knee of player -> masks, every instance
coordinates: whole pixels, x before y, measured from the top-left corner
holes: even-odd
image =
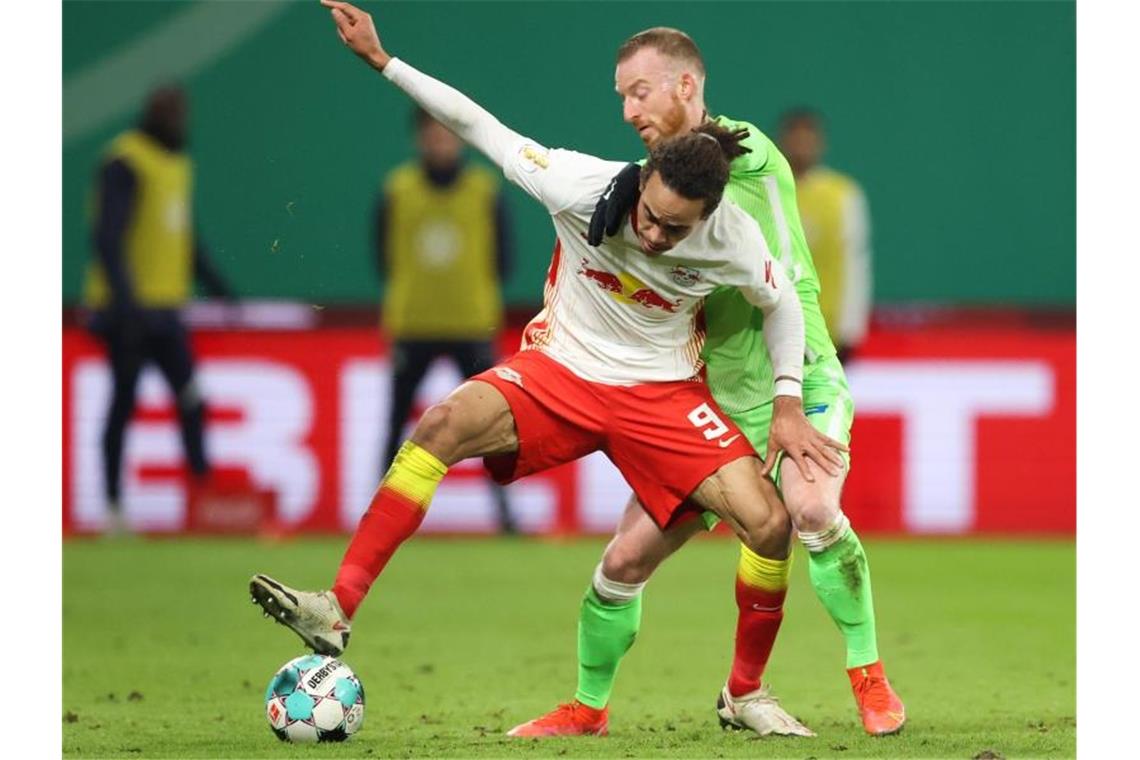
[[[428,408],[421,417],[411,437],[412,441],[432,452],[445,461],[458,444],[457,418],[455,404],[450,400],[445,400]]]
[[[744,539],[746,544],[753,551],[762,556],[775,558],[785,556],[791,538],[792,524],[787,512],[780,510],[773,510],[762,520],[751,526],[746,526]]]
[[[840,505],[818,495],[809,493],[787,498],[787,507],[792,516],[795,527],[799,532],[816,532],[828,529],[835,521],[840,512]]]
[[[648,576],[641,580],[636,580],[634,576],[616,577],[606,570],[604,561],[596,567],[592,580],[592,586],[596,595],[606,604],[625,604],[633,601],[640,595],[647,581]]]
[[[655,569],[656,563],[650,558],[637,551],[636,548],[615,542],[608,547],[602,559],[602,571],[606,578],[625,584],[641,584],[647,581]]]

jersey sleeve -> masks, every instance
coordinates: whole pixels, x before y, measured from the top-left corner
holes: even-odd
[[[499,120],[461,92],[419,71],[401,59],[394,58],[384,68],[383,75],[462,139],[482,152],[503,170],[505,177],[544,205],[552,215],[596,198],[601,193],[608,181],[625,164],[606,161],[584,154],[566,150],[551,150],[503,125]]]
[[[518,143],[506,160],[503,168],[505,177],[543,204],[553,216],[569,210],[581,211],[592,210],[598,197],[614,175],[624,167],[625,163],[609,161],[574,151],[562,149],[549,150],[534,141],[524,139]]]
[[[732,221],[732,245],[738,254],[738,280],[735,284],[747,301],[764,313],[763,336],[772,364],[776,395],[802,396],[803,363],[805,352],[805,325],[802,307],[798,295],[783,269],[773,258],[759,228],[741,211]]]
[[[724,203],[716,211],[715,229],[713,235],[728,252],[729,265],[726,284],[738,288],[750,303],[766,312],[778,302],[782,296],[787,277],[773,256],[764,237],[756,223],[740,208],[730,202]]]
[[[522,137],[501,123],[491,114],[458,90],[421,72],[401,59],[392,58],[383,69],[383,76],[403,91],[435,119],[447,127],[463,140],[482,152],[497,165],[501,167],[508,152]]]

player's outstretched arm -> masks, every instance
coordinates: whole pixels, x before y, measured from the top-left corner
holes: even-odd
[[[459,91],[417,70],[401,60],[390,55],[382,46],[371,15],[348,3],[335,0],[321,0],[322,5],[328,7],[342,42],[362,59],[399,87],[436,119],[453,131],[462,139],[485,154],[503,169],[510,151],[525,139],[499,122],[495,117]]]

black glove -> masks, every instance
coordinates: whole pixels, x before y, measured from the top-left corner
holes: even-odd
[[[640,189],[640,177],[641,167],[635,163],[629,163],[618,174],[613,177],[598,201],[593,212],[588,229],[587,241],[592,247],[602,244],[603,236],[614,236],[621,227],[623,221],[638,200]]]

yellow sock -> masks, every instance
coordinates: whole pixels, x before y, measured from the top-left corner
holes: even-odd
[[[402,445],[380,485],[381,489],[391,489],[406,499],[420,506],[421,510],[426,510],[439,483],[445,475],[448,469],[444,463],[428,451],[409,440]]]
[[[737,575],[740,581],[751,587],[770,592],[778,592],[787,589],[792,560],[790,553],[787,559],[772,559],[759,556],[742,543]]]

